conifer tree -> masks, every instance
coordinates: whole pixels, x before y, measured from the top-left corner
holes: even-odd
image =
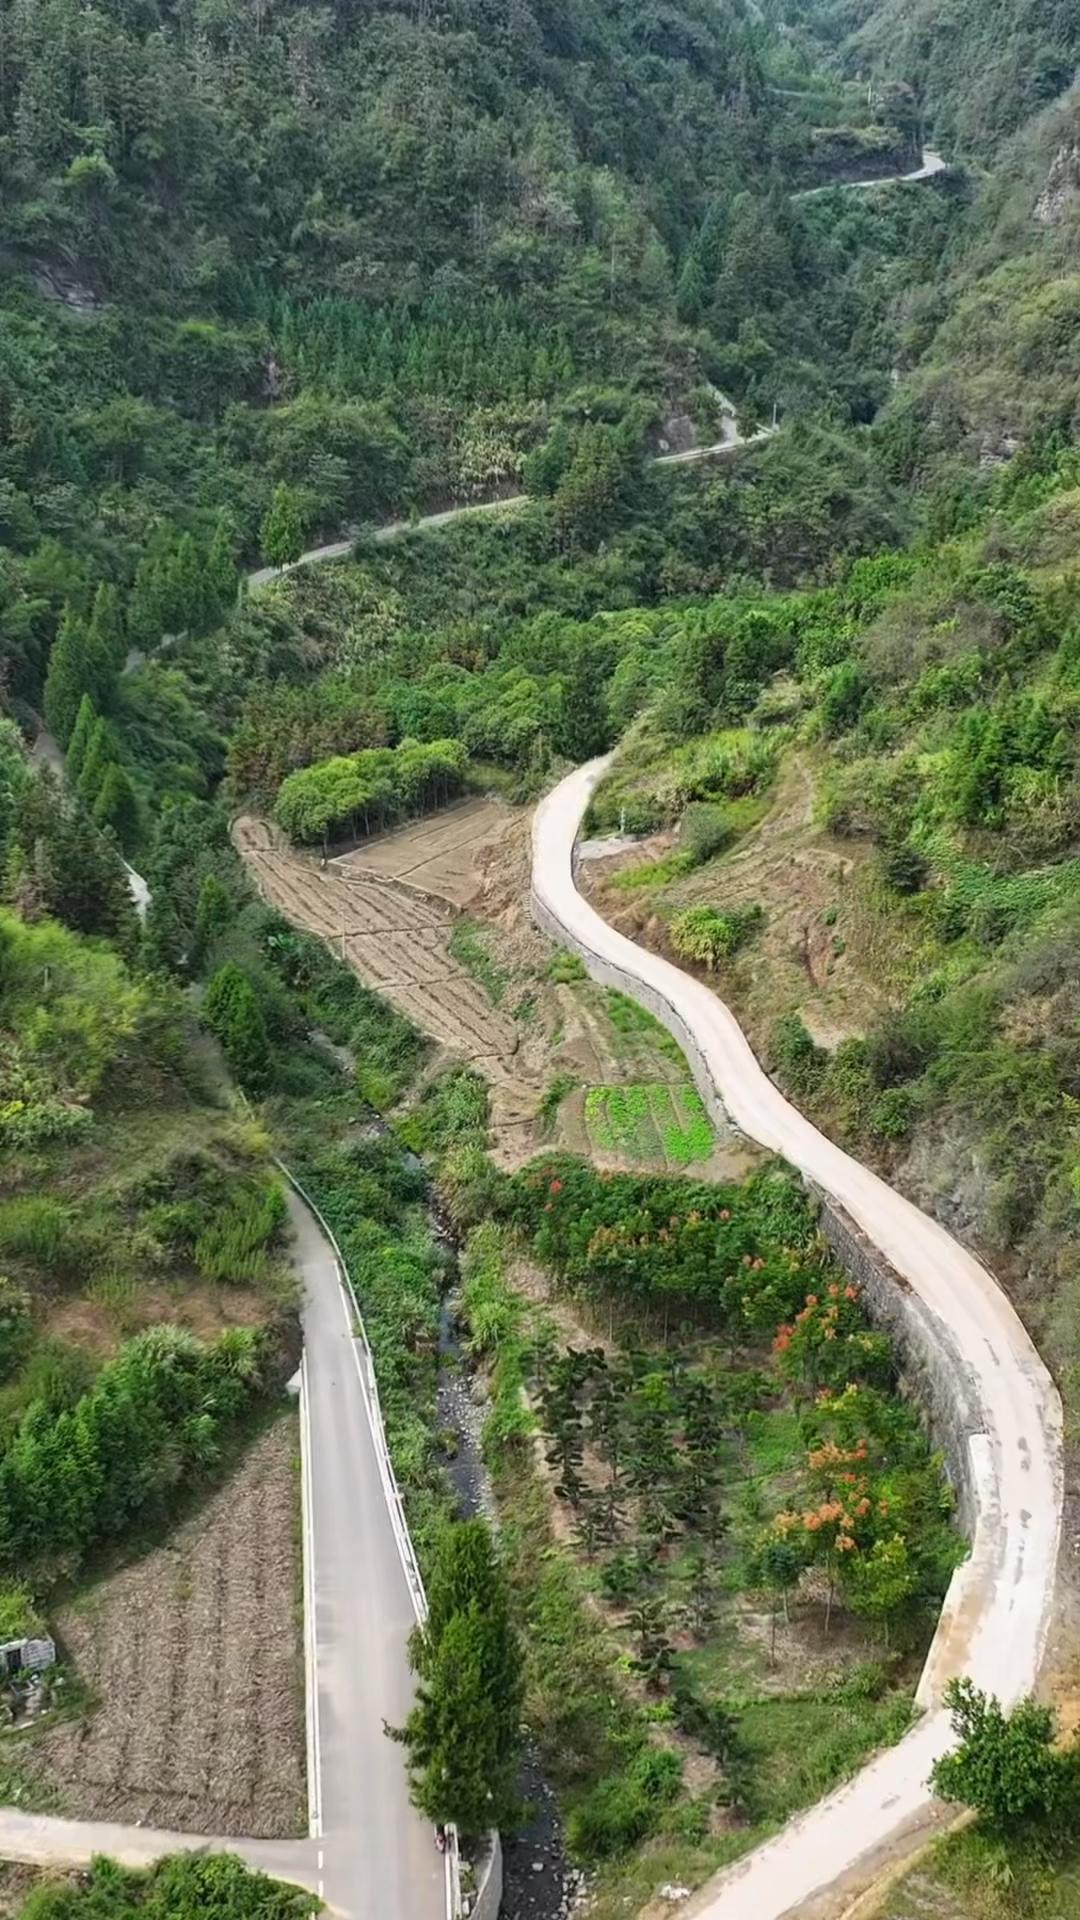
[[[218,520],[206,565],[206,579],[208,597],[212,599],[214,616],[221,619],[235,606],[238,590],[238,575],[234,560],[232,533],[227,516],[223,513]]]
[[[442,1539],[430,1584],[429,1617],[410,1643],[410,1659],[419,1681],[416,1703],[404,1729],[393,1733],[408,1748],[411,1795],[417,1808],[433,1821],[454,1824],[465,1837],[476,1837],[491,1827],[511,1828],[519,1816],[517,1774],[520,1757],[523,1686],[521,1652],[511,1621],[508,1590],[487,1525],[479,1518],[451,1526]]]
[[[73,787],[77,786],[98,717],[92,700],[88,694],[84,694],[81,701],[65,759],[65,769],[68,782]]]
[[[161,568],[157,562],[146,558],[139,563],[127,606],[126,621],[129,643],[145,652],[154,648],[160,639],[163,631],[163,584]]]
[[[83,695],[88,693],[99,713],[108,706],[115,675],[114,665],[102,643],[70,606],[65,611],[50,657],[44,692],[45,715],[50,729],[64,749],[72,738]]]
[[[267,565],[281,568],[298,560],[303,550],[304,528],[299,498],[294,489],[282,482],[275,487],[270,506],[262,524],[260,535],[260,548]]]
[[[76,789],[80,803],[91,813],[94,808],[109,768],[115,763],[116,755],[110,730],[107,722],[100,717],[95,720],[83,760]]]
[[[195,917],[195,933],[191,958],[193,967],[198,967],[220,935],[228,925],[232,910],[230,896],[216,873],[206,874],[200,889]]]
[[[93,806],[92,817],[96,825],[112,828],[123,850],[128,853],[136,842],[139,823],[137,798],[130,777],[114,760],[106,769],[98,794]]]
[[[96,591],[90,622],[90,634],[102,652],[102,657],[107,657],[117,672],[123,666],[127,651],[119,598],[116,588],[109,582],[101,581]]]
[[[192,535],[187,532],[181,536],[175,552],[165,570],[163,584],[163,609],[168,629],[174,632],[201,632],[207,623],[208,597],[203,565]]]
[[[270,1048],[261,1006],[249,979],[242,969],[233,962],[227,962],[214,973],[208,985],[203,1003],[202,1016],[205,1024],[220,1041],[231,1069],[243,1085],[256,1088],[265,1083],[270,1067]]]

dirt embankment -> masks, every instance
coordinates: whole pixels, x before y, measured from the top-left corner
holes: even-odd
[[[44,1731],[21,1750],[20,1761],[56,1791],[64,1812],[77,1818],[139,1822],[150,1827],[223,1835],[284,1838],[306,1829],[302,1652],[300,1630],[295,1421],[283,1415],[254,1445],[221,1491],[161,1547],[99,1583],[59,1613],[54,1624],[61,1647],[98,1703],[80,1719]]]
[[[815,821],[813,768],[802,755],[793,755],[784,762],[765,816],[724,857],[689,875],[652,886],[624,886],[619,877],[654,862],[674,848],[673,834],[656,835],[608,858],[590,861],[582,866],[581,889],[609,923],[628,936],[677,960],[665,937],[669,917],[690,906],[707,904],[723,911],[758,905],[765,915],[762,930],[715,984],[737,1011],[759,1053],[766,1049],[772,1025],[779,1013],[796,1009],[817,1042],[828,1047],[861,1032],[888,1003],[891,986],[908,962],[897,936],[873,910],[870,847],[837,839]]]

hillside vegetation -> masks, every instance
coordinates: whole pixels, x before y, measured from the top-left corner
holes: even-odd
[[[466,1246],[458,1301],[471,1361],[491,1374],[485,1449],[497,1477],[528,1714],[562,1798],[575,1855],[599,1865],[599,1917],[709,1871],[904,1729],[919,1650],[957,1551],[939,1466],[896,1396],[892,1357],[825,1261],[811,1218],[781,1169],[718,1188],[688,1178],[710,1143],[694,1103],[619,1085],[583,1093],[582,1137],[670,1170],[610,1175],[555,1154],[510,1177],[492,1164],[486,1089],[251,892],[228,831],[240,803],[315,850],[397,824],[472,788],[532,799],[560,768],[622,743],[591,828],[643,840],[595,882],[603,909],[729,994],[792,1098],[989,1255],[1058,1373],[1074,1433],[1080,1334],[1077,931],[1080,926],[1080,651],[1076,25],[1062,0],[904,7],[882,0],[750,6],[739,0],[372,0],[0,0],[0,1611],[23,1625],[106,1553],[126,1553],[221,1471],[295,1362],[295,1316],[267,1128],[300,1169],[345,1246],[376,1358],[391,1443],[423,1558],[445,1552],[456,1436],[441,1428],[435,1369],[452,1262],[430,1223],[423,1154]],[[292,1908],[220,1860],[39,1889],[30,1916],[185,1909],[219,1896],[242,1914]],[[375,523],[522,490],[522,510],[377,542]],[[717,440],[734,411],[777,432],[696,470],[655,466],[653,453]],[[512,977],[482,928],[461,920],[447,945],[495,1007]],[[244,573],[348,530],[352,558],[247,588]],[[842,183],[906,171],[927,135],[951,163],[931,181],[848,193]],[[985,1891],[995,1863],[961,1848],[941,1871]],[[500,1733],[500,1806],[512,1799],[513,1743]],[[125,857],[150,884],[145,921],[133,909]],[[525,1030],[537,1007],[526,991],[505,1013]],[[257,1107],[241,1122],[228,1080]]]
[[[983,1248],[1013,1286],[1070,1396],[1077,1362],[1074,1106],[1078,1093],[1071,999],[1077,904],[1077,576],[1063,531],[1078,511],[1072,451],[1048,442],[1042,454],[1019,456],[996,486],[997,511],[976,534],[924,552],[856,564],[835,589],[734,603],[689,622],[668,653],[664,689],[593,803],[593,828],[676,829],[656,843],[659,857],[618,874],[606,894],[609,912],[711,972],[750,1020],[759,1045],[797,1101]],[[799,767],[812,804],[791,812],[788,769]]]

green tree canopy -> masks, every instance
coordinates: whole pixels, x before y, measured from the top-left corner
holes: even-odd
[[[493,1826],[508,1827],[519,1817],[517,1774],[520,1756],[523,1682],[520,1648],[511,1622],[508,1591],[487,1524],[478,1519],[451,1525],[443,1535],[431,1576],[429,1619],[410,1644],[411,1662],[418,1678],[417,1701],[400,1737],[408,1750],[411,1790],[415,1806],[433,1821],[456,1824],[463,1835],[474,1838]]]

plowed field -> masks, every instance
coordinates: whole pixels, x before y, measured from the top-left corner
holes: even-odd
[[[281,846],[265,821],[242,817],[233,829],[237,845],[265,897],[294,923],[325,939],[369,987],[384,995],[431,1037],[459,1057],[478,1063],[509,1062],[517,1051],[518,1037],[512,1021],[493,1008],[480,985],[449,955],[448,944],[452,914],[441,902],[388,879],[355,876],[341,860],[323,869],[310,858]]]
[[[79,1818],[118,1820],[177,1830],[255,1837],[289,1837],[305,1830],[303,1680],[299,1630],[294,1419],[282,1417],[256,1442],[224,1488],[159,1549],[105,1580],[60,1613],[57,1622],[62,1648],[100,1704],[83,1717],[45,1732],[26,1746],[25,1757],[57,1790],[64,1812]]]
[[[356,878],[370,877],[404,882],[462,908],[472,900],[477,888],[477,854],[505,833],[514,815],[501,800],[488,798],[465,800],[424,821],[416,822],[398,832],[365,842],[360,848],[331,862],[331,867]]]

